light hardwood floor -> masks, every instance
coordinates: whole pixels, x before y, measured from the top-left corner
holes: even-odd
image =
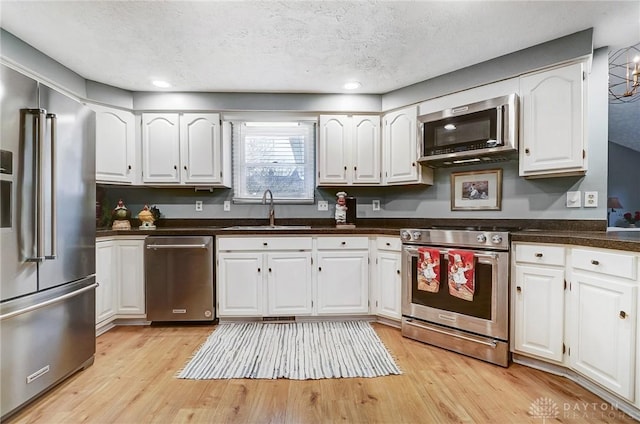
[[[578,423],[630,423],[635,421],[620,412],[600,411],[607,403],[568,380],[515,364],[506,369],[404,338],[398,329],[374,323],[376,331],[394,357],[404,374],[370,379],[362,378],[296,381],[292,380],[211,380],[199,381],[176,379],[175,375],[210,334],[214,326],[176,326],[118,327],[99,337],[94,365],[78,373],[10,419],[7,423],[317,423],[539,423],[547,422]],[[542,407],[536,415],[531,412],[534,404]],[[559,413],[554,419],[548,419],[554,411]]]

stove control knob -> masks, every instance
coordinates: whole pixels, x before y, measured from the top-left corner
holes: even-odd
[[[401,239],[407,241],[411,239],[411,234],[407,231],[402,231],[401,234]]]
[[[497,244],[499,244],[503,242],[502,236],[498,235],[499,234],[494,234],[491,239],[492,243]]]
[[[420,232],[415,232],[412,234],[412,238],[415,240],[420,240],[422,235],[421,234]]]
[[[485,243],[487,240],[487,238],[485,234],[478,234],[476,238],[478,243]]]

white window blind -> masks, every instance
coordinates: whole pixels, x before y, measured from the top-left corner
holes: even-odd
[[[283,203],[306,203],[314,201],[315,175],[314,164],[315,122],[280,123],[232,122],[233,154],[233,173],[234,201],[241,202],[261,201],[264,191],[268,189],[273,193],[274,200]]]

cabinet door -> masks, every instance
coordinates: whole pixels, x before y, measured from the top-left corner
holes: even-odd
[[[318,184],[331,184],[340,183],[345,184],[349,182],[347,170],[349,166],[349,151],[351,134],[350,119],[347,115],[320,115],[319,121],[318,166]]]
[[[267,254],[267,282],[268,298],[267,315],[273,316],[282,315],[311,315],[312,309],[311,252],[280,252]]]
[[[159,113],[150,113],[142,115],[142,144],[143,166],[143,181],[153,183],[153,182],[164,183],[180,183],[180,173],[177,171],[180,163],[180,139],[179,116],[177,113],[158,114]]]
[[[385,177],[385,183],[389,184],[400,183],[413,183],[418,181],[418,167],[417,160],[418,156],[417,145],[417,108],[414,106],[384,115],[384,140],[383,138],[385,156],[384,161],[385,167],[384,171]]]
[[[400,320],[401,316],[401,253],[397,252],[387,252],[379,251],[377,257],[377,276],[378,294],[376,303],[377,305],[377,314],[383,316],[393,319]]]
[[[380,116],[369,116],[355,115],[352,117],[351,158],[351,165],[353,168],[353,184],[369,184],[380,183],[381,179],[380,168],[381,170],[380,159],[381,154],[380,147]]]
[[[136,170],[135,145],[135,119],[133,113],[114,109],[94,105],[90,107],[96,111],[96,182],[133,183]]]
[[[219,317],[243,316],[254,317],[262,316],[263,309],[262,305],[263,281],[263,253],[218,253],[218,271],[217,286],[218,312]]]
[[[117,293],[117,313],[125,315],[144,315],[146,310],[145,305],[144,258],[144,240],[117,240],[118,264],[119,262]]]
[[[96,289],[96,325],[114,316],[116,312],[115,285],[116,264],[117,266],[114,244],[110,239],[109,241],[98,241],[96,244],[96,281],[99,285]]]
[[[573,272],[571,289],[572,305],[570,359],[572,368],[588,377],[617,394],[632,401],[634,396],[635,355],[636,313],[637,286],[578,272]]]
[[[220,183],[222,179],[221,158],[222,149],[221,148],[220,119],[218,114],[187,114],[182,115],[180,124],[181,132],[182,181],[186,183]]]
[[[368,313],[368,251],[318,251],[317,280],[318,314],[351,314]]]
[[[515,347],[518,351],[559,362],[563,361],[564,321],[564,269],[517,265],[515,268],[516,272],[513,296],[514,301],[515,337]]]
[[[559,68],[522,77],[520,82],[522,111],[521,127],[522,145],[520,153],[520,176],[550,173],[561,173],[586,170],[586,160],[584,156],[584,118],[585,112],[584,97],[583,65],[579,63],[570,66]]]

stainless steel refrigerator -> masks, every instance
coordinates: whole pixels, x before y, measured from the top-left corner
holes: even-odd
[[[0,65],[0,104],[1,108],[0,151],[0,255],[0,408],[1,418],[7,417],[50,388],[75,372],[92,364],[95,350],[95,114],[84,105],[4,65]]]

